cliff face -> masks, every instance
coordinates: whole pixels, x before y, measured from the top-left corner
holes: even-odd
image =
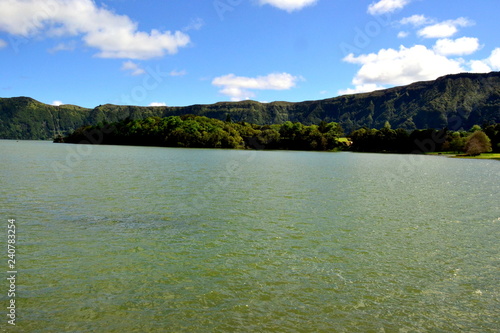
[[[100,122],[115,122],[126,118],[141,119],[152,116],[163,117],[173,115],[193,114],[224,120],[229,115],[234,122],[242,121],[260,124],[278,124],[288,121],[298,121],[307,125],[318,124],[321,120],[340,123],[347,133],[361,127],[382,128],[387,121],[393,128],[418,129],[447,127],[451,130],[468,129],[475,124],[492,123],[500,123],[500,71],[487,74],[471,74],[467,73],[445,76],[433,81],[419,82],[408,85],[363,94],[347,95],[329,99],[295,103],[283,102],[261,103],[253,101],[225,102],[207,105],[195,105],[184,107],[149,107],[102,105],[91,110],[71,105],[53,106],[41,103],[28,97],[0,98],[0,139],[50,139],[59,134],[64,135],[83,125],[94,125]]]

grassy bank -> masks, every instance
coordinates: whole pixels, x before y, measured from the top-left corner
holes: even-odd
[[[477,156],[471,156],[462,154],[458,154],[453,152],[436,152],[432,153],[427,153],[427,155],[431,155],[444,156],[454,158],[478,159],[491,159],[500,160],[500,153],[483,153]]]
[[[500,153],[483,153],[477,156],[458,155],[452,156],[455,158],[459,158],[478,159],[493,159],[500,160]]]

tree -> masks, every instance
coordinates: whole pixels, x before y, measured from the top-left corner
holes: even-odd
[[[499,124],[489,125],[484,128],[484,131],[486,135],[490,138],[493,152],[500,152],[500,122]]]
[[[466,140],[466,138],[462,136],[460,132],[454,132],[449,135],[449,140],[448,145],[446,150],[454,151],[457,152],[464,151],[465,144]]]
[[[477,125],[473,125],[469,131],[471,133],[473,133],[479,131],[483,130],[481,128],[481,126]]]
[[[486,134],[482,131],[476,131],[467,138],[464,149],[466,154],[472,156],[476,156],[482,153],[491,151],[491,141]]]

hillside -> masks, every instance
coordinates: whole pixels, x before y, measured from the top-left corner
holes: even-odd
[[[133,106],[101,105],[91,110],[71,105],[53,106],[41,103],[28,97],[0,98],[0,139],[50,139],[59,134],[65,135],[81,126],[107,122],[115,122],[124,119],[142,119],[152,116],[165,117],[175,115],[191,114],[224,120],[229,115],[234,122],[244,121],[263,125],[268,124],[280,124],[286,121],[298,121],[306,125],[317,124],[322,120],[329,122],[337,122],[348,132],[362,127],[381,128],[388,121],[393,128],[419,129],[448,127],[453,130],[468,129],[475,124],[492,123],[500,123],[500,71],[487,74],[473,74],[465,73],[445,76],[433,81],[419,82],[404,86],[367,93],[341,96],[328,99],[295,103],[285,102],[260,103],[255,101],[223,102],[207,105],[195,105],[184,107],[141,107]]]

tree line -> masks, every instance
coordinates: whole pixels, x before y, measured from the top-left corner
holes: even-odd
[[[183,116],[153,117],[137,120],[127,119],[114,123],[101,123],[95,126],[84,126],[79,128],[66,137],[58,136],[54,142],[103,144],[116,145],[130,145],[153,146],[197,148],[265,149],[313,150],[322,151],[340,149],[346,144],[338,140],[344,133],[339,123],[332,122],[328,123],[323,121],[316,125],[307,126],[300,123],[287,121],[279,125],[259,125],[242,122],[232,122],[229,116],[223,121],[202,116],[188,115]]]
[[[268,125],[260,125],[243,122],[232,122],[228,114],[226,121],[195,115],[185,115],[181,116],[156,117],[134,120],[129,118],[113,123],[100,123],[94,126],[82,126],[66,137],[59,136],[54,142],[154,146],[196,148],[264,149],[313,150],[320,151],[343,150],[363,152],[412,153],[447,152],[464,153],[475,156],[487,151],[500,152],[500,124],[475,125],[468,131],[451,131],[446,128],[442,129],[408,130],[400,128],[393,130],[388,122],[382,129],[361,128],[350,133],[347,140],[339,140],[344,135],[342,127],[338,123],[321,121],[318,125],[305,125],[299,122],[286,121],[282,124]]]
[[[500,152],[500,124],[486,124],[482,126],[475,125],[468,131],[451,131],[446,128],[438,130],[436,129],[416,130],[409,132],[403,129],[392,130],[388,124],[381,129],[376,129],[362,128],[354,131],[349,135],[352,142],[351,151],[366,152],[414,153],[446,152],[463,153],[470,155],[478,155],[484,152]]]

